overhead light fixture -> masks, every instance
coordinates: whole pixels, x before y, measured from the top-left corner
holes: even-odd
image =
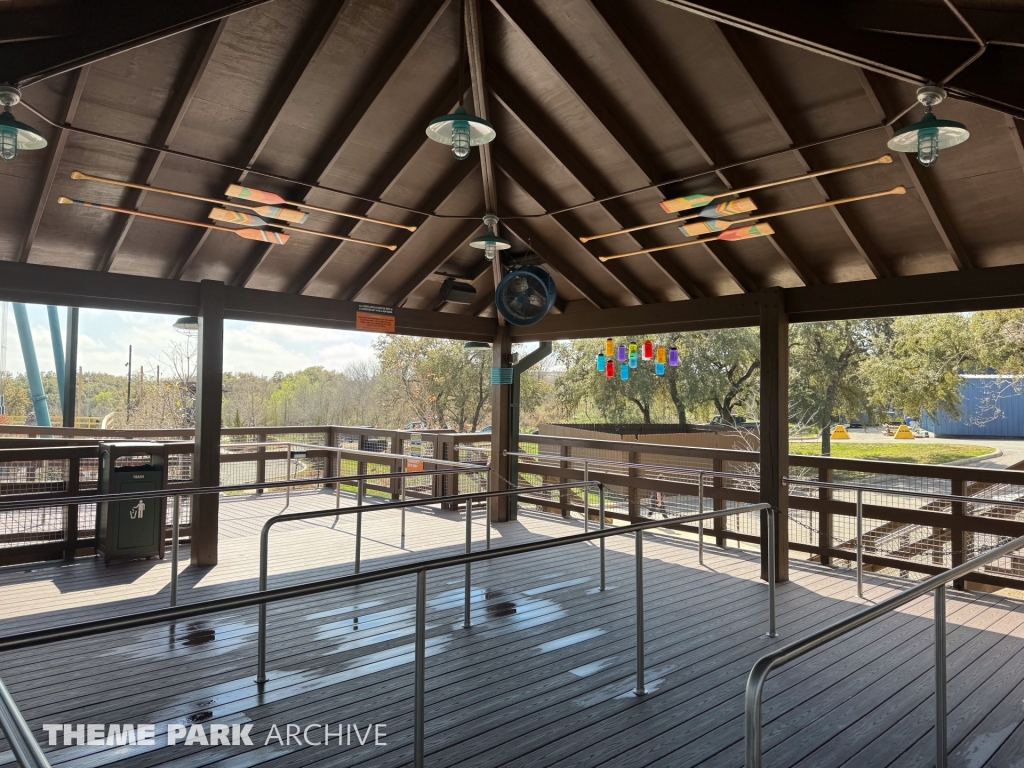
[[[460,161],[469,157],[472,146],[477,146],[491,142],[496,137],[496,132],[489,122],[467,112],[460,104],[454,113],[435,118],[427,126],[426,133],[429,138],[439,143],[452,146],[452,155]]]
[[[938,158],[939,151],[963,143],[971,136],[965,125],[956,121],[937,119],[932,112],[932,108],[943,101],[947,95],[945,89],[937,85],[926,85],[918,89],[917,94],[918,101],[926,107],[926,113],[920,120],[907,126],[896,132],[888,142],[888,146],[892,151],[907,152],[916,152],[919,162],[926,167],[934,165]]]
[[[443,300],[451,303],[470,304],[475,300],[477,291],[472,284],[449,277],[443,282],[439,292],[439,297]]]
[[[193,331],[199,331],[199,320],[197,316],[186,316],[178,318],[174,323],[173,327],[180,330]]]
[[[463,344],[463,349],[467,351],[480,350],[487,349],[491,349],[491,344],[486,342],[472,341],[468,341]]]
[[[19,150],[37,150],[47,147],[47,140],[32,127],[15,119],[10,108],[21,101],[21,94],[18,88],[4,84],[0,89],[0,102],[3,106],[3,110],[0,114],[0,158],[6,162],[14,160]]]
[[[485,258],[489,261],[493,261],[498,251],[510,249],[512,244],[507,240],[497,235],[498,219],[494,214],[487,214],[482,218],[488,229],[488,233],[476,238],[470,242],[470,246],[485,251]]]

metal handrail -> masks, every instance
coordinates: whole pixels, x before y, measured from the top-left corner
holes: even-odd
[[[803,485],[823,488],[856,491],[855,505],[856,533],[856,573],[858,597],[863,598],[863,495],[865,491],[886,495],[907,496],[919,498],[936,499],[961,503],[988,503],[997,505],[1024,508],[1024,501],[981,500],[975,497],[946,494],[935,494],[926,492],[894,490],[875,486],[866,486],[855,484],[845,484],[785,477],[783,483],[789,485]]]
[[[2,680],[0,680],[0,729],[6,737],[19,766],[26,768],[51,768],[43,752]]]
[[[745,768],[759,768],[762,764],[761,712],[764,686],[769,673],[774,669],[813,650],[906,604],[934,589],[936,717],[936,767],[943,768],[947,765],[946,736],[945,584],[968,575],[977,568],[1024,547],[1024,535],[1005,543],[956,567],[931,577],[907,590],[762,657],[754,665],[749,676],[745,693]]]
[[[643,629],[642,534],[644,530],[751,511],[766,510],[770,516],[775,513],[769,504],[761,503],[738,508],[661,520],[654,520],[480,552],[472,552],[387,568],[376,571],[205,601],[184,606],[161,609],[51,629],[30,631],[0,638],[0,652],[90,636],[257,605],[265,605],[291,598],[315,595],[347,587],[378,582],[393,578],[415,574],[417,578],[416,607],[414,738],[414,764],[419,768],[423,766],[425,733],[426,575],[430,571],[596,540],[603,542],[607,537],[633,533],[637,536],[636,554],[640,557],[636,570],[637,622],[637,696],[645,693],[643,677]],[[774,520],[770,519],[768,526],[767,564],[769,593],[769,636],[775,636],[775,561],[773,539]],[[466,495],[462,498],[487,498],[522,494],[521,488]],[[335,510],[325,510],[324,516],[334,515]],[[602,556],[602,592],[605,587]],[[451,497],[438,497],[436,501],[443,502]],[[603,483],[598,486],[603,494]]]

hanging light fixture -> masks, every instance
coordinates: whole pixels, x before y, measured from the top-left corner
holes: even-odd
[[[497,235],[498,218],[493,214],[487,214],[482,218],[488,229],[488,233],[476,238],[470,242],[471,247],[481,249],[485,251],[485,258],[489,261],[493,261],[498,251],[505,250],[511,248],[511,243],[507,240],[502,238]]]
[[[937,119],[932,112],[933,107],[943,101],[947,95],[945,89],[937,85],[926,85],[918,89],[917,94],[918,101],[926,107],[926,112],[920,120],[907,126],[896,132],[888,142],[889,149],[901,152],[915,152],[920,163],[927,167],[935,164],[940,150],[955,146],[967,140],[970,134],[965,125],[955,121]]]
[[[11,111],[11,107],[19,103],[21,99],[20,89],[12,86],[5,85],[0,87],[0,102],[3,106],[3,110],[0,114],[0,158],[6,162],[15,159],[19,150],[35,150],[45,148],[47,144],[47,140],[30,126],[15,119]]]

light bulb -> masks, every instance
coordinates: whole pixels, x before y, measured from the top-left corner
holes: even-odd
[[[18,147],[18,134],[17,129],[10,128],[6,126],[0,126],[0,158],[6,162],[14,160],[17,155]]]
[[[606,356],[603,354],[598,354],[596,357],[596,367],[598,372],[603,372],[606,367]]]
[[[613,339],[609,338],[605,340],[605,350],[604,354],[608,357],[612,357],[614,353],[614,343]]]
[[[661,362],[656,362],[655,367],[655,372],[657,376],[663,376],[665,372],[665,363]]]
[[[629,379],[629,365],[620,365],[620,376],[621,380],[625,381]]]
[[[637,368],[638,364],[638,356],[636,352],[630,352],[628,359],[628,367],[633,368]]]
[[[644,340],[642,347],[642,356],[645,361],[652,359],[653,355],[653,342],[650,340]]]
[[[675,367],[679,365],[679,353],[677,348],[673,346],[669,350],[668,360],[670,366]]]
[[[617,356],[618,362],[623,363],[627,362],[628,356],[627,348],[625,344],[619,344],[617,350]]]
[[[614,361],[608,360],[606,363],[605,373],[607,378],[613,378],[615,374],[615,365]]]
[[[452,124],[452,153],[455,158],[459,160],[465,160],[470,154],[471,146],[470,142],[471,138],[471,132],[469,122],[465,120],[454,120]],[[493,249],[487,252],[490,253],[489,259],[493,259]]]
[[[493,261],[496,255],[496,245],[490,243],[485,246],[485,259],[488,261]]]
[[[923,128],[918,131],[917,158],[921,165],[928,167],[934,165],[938,158],[939,152],[939,129],[936,127]]]
[[[666,347],[659,345],[656,349],[656,363],[661,364],[663,367],[666,362]]]

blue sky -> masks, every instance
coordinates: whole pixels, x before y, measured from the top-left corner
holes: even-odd
[[[331,369],[341,369],[351,362],[374,359],[372,344],[376,334],[237,321],[227,321],[225,325],[225,370],[235,372],[253,372],[270,376],[276,371],[291,372],[315,365],[322,365]],[[133,369],[158,365],[169,344],[180,337],[172,325],[177,316],[81,309],[79,326],[79,363],[85,370],[125,374],[129,343],[133,346]],[[40,369],[49,372],[55,368],[45,305],[28,305],[28,314]],[[7,369],[15,373],[24,371],[24,364],[13,314],[8,304],[7,317]],[[67,310],[61,306],[58,310],[63,334]]]

